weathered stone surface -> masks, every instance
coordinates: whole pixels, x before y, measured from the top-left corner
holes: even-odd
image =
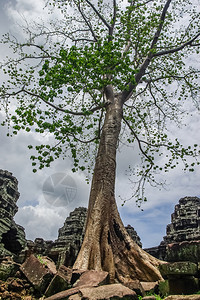
[[[169,294],[174,295],[183,294],[187,295],[188,294],[193,294],[199,291],[199,284],[198,279],[193,276],[187,276],[185,277],[169,277]]]
[[[29,250],[29,254],[38,254],[44,256],[49,256],[50,251],[54,243],[53,241],[45,241],[44,239],[40,238],[36,238],[34,241],[34,242],[30,240],[27,241],[27,246]]]
[[[110,299],[116,297],[119,299],[124,297],[127,299],[138,299],[138,298],[135,292],[126,287],[121,284],[112,284],[110,285],[106,285],[97,287],[81,288],[79,294],[80,294],[82,299],[100,300],[101,299]]]
[[[191,262],[177,262],[175,263],[169,263],[160,266],[160,271],[163,277],[168,279],[169,289],[169,294],[192,294],[198,291],[199,287],[199,285],[198,278],[194,277],[198,275],[198,269],[197,264],[195,264]]]
[[[73,270],[71,278],[71,284],[73,285],[80,277],[85,271],[86,270]]]
[[[143,300],[156,300],[156,297],[152,295],[153,296],[147,296],[143,297]]]
[[[20,292],[24,289],[24,285],[22,281],[23,280],[21,280],[17,278],[13,278],[9,283],[8,285],[8,289],[15,292]]]
[[[167,280],[163,280],[165,281],[160,281],[158,284],[158,294],[162,295],[163,297],[167,295],[169,295],[169,281]]]
[[[4,282],[8,278],[15,275],[15,274],[19,269],[19,265],[14,262],[13,261],[10,257],[8,257],[4,259],[0,264],[0,280],[4,280]]]
[[[151,255],[159,259],[159,260],[163,260],[166,261],[166,249],[167,245],[165,245],[159,244],[161,245],[157,246],[149,248],[147,248],[143,249]]]
[[[135,230],[131,225],[128,225],[125,227],[128,233],[133,240],[142,248],[142,244],[140,238]]]
[[[56,266],[55,264],[49,257],[45,256],[38,256],[39,261],[44,265],[45,265],[46,268],[48,268],[49,272],[53,274],[54,276],[57,272]]]
[[[93,300],[102,299],[110,299],[114,297],[118,299],[125,297],[126,297],[127,300],[130,299],[138,299],[136,293],[128,288],[124,286],[121,284],[114,284],[110,285],[105,285],[97,287],[89,287],[85,286],[73,288],[59,293],[47,298],[44,299],[47,300],[60,300],[69,299],[67,298],[72,295],[74,296],[69,298],[71,299],[77,300],[80,299],[89,299]]]
[[[200,295],[172,295],[167,297],[163,300],[200,300]]]
[[[69,296],[79,293],[80,289],[81,288],[83,288],[83,285],[82,287],[78,287],[69,289],[58,293],[44,299],[47,300],[61,300],[68,299]],[[88,287],[87,285],[86,287]]]
[[[196,197],[184,197],[179,200],[179,204],[176,205],[174,212],[171,216],[171,224],[167,225],[166,234],[159,246],[151,248],[144,249],[149,253],[157,258],[168,261],[181,261],[188,260],[194,262],[198,262],[200,258],[200,198]],[[193,242],[196,241],[196,243]]]
[[[158,283],[157,281],[155,282],[140,282],[140,283],[142,287],[145,292],[145,293],[150,292],[156,292],[156,291],[158,288]]]
[[[57,261],[57,266],[64,265],[68,266],[72,266],[76,258],[81,246],[83,240],[84,234],[84,227],[87,213],[87,209],[83,207],[79,207],[74,210],[66,219],[63,227],[59,229],[58,239],[54,242],[48,254],[54,261]]]
[[[85,285],[92,286],[90,287],[102,285],[108,283],[108,272],[92,270],[88,270],[83,273],[78,280],[78,281],[75,282],[74,287],[79,287]]]
[[[200,261],[200,241],[186,241],[184,242],[171,244],[167,245],[166,250],[166,260],[170,262],[181,261],[188,261],[192,262],[197,263]]]
[[[48,297],[55,294],[67,289],[71,287],[70,282],[71,278],[72,270],[64,266],[61,266],[58,271],[54,276],[50,283],[45,292],[45,296]]]
[[[45,263],[43,263],[37,258],[33,255],[32,255],[26,259],[26,260],[20,268],[20,269],[36,290],[40,291],[41,293],[45,291],[54,274],[52,272]]]
[[[20,299],[27,300],[38,299],[38,297],[34,297],[32,293],[33,289],[28,283],[25,278],[21,279],[14,277],[10,277],[5,281],[0,281],[0,299],[17,300],[22,300]]]
[[[145,295],[145,293],[144,289],[141,284],[139,280],[133,280],[127,279],[127,280],[123,282],[123,285],[127,287],[136,292],[137,295],[141,295],[141,296]]]
[[[18,182],[16,178],[8,171],[0,170],[0,257],[4,257],[8,255],[15,255],[17,258],[21,252],[26,246],[26,242],[24,230],[22,226],[18,225],[14,222],[13,218],[16,213],[18,209],[16,203],[19,197],[18,186]]]
[[[165,244],[170,244],[170,243],[186,241],[196,240],[200,240],[200,198],[196,197],[184,197],[179,200],[179,204],[175,206],[175,210],[173,214],[171,216],[171,224],[167,225],[167,231],[166,229],[167,235],[163,238]]]
[[[190,262],[176,262],[174,263],[169,263],[163,264],[159,266],[159,269],[161,273],[164,278],[167,276],[172,275],[177,275],[181,276],[190,275],[197,275],[198,269],[198,268],[197,264]]]

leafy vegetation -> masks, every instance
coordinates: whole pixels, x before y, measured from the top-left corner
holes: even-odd
[[[6,113],[4,124],[12,125],[12,134],[16,134],[21,130],[53,135],[55,140],[54,145],[44,144],[35,147],[39,155],[31,155],[33,172],[48,166],[56,159],[70,155],[74,161],[73,171],[81,170],[91,172],[97,152],[107,109],[110,100],[106,91],[122,97],[123,109],[122,129],[119,142],[137,146],[140,152],[141,163],[138,167],[130,165],[129,171],[136,175],[134,196],[139,200],[146,200],[144,193],[144,186],[146,182],[156,186],[156,174],[174,169],[181,161],[184,170],[194,171],[195,165],[199,165],[199,145],[184,145],[174,136],[169,136],[167,126],[172,122],[177,123],[179,119],[186,111],[185,103],[189,102],[198,108],[199,82],[198,84],[199,69],[189,60],[199,54],[199,19],[198,2],[161,0],[157,1],[132,0],[128,1],[107,1],[100,0],[95,3],[81,0],[59,1],[48,1],[47,8],[59,9],[63,19],[43,25],[39,24],[24,29],[26,36],[25,41],[19,41],[6,33],[1,43],[7,44],[12,48],[16,58],[10,58],[0,66],[8,80],[2,84],[0,90],[1,104]],[[15,112],[10,115],[8,110],[16,104]],[[29,150],[34,147],[29,144]],[[192,161],[187,157],[194,157]]]

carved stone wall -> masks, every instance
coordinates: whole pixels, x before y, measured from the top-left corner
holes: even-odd
[[[18,225],[14,222],[13,218],[16,213],[18,209],[16,203],[19,197],[18,186],[18,182],[16,178],[8,171],[0,170],[0,257],[8,255],[14,255],[18,256],[21,252],[26,246],[26,242],[24,230],[23,226]]]

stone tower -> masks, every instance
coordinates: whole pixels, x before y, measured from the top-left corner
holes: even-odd
[[[177,242],[200,240],[200,198],[196,197],[184,197],[179,200],[179,205],[178,203],[175,207],[174,213],[171,216],[171,224],[167,225],[166,232],[167,235],[163,238],[163,240],[162,244],[169,244]]]
[[[0,169],[0,257],[11,255],[18,255],[25,248],[26,244],[24,229],[22,226],[18,225],[14,222],[13,218],[16,213],[18,209],[16,203],[19,197],[18,186],[18,182],[16,178],[10,172],[6,171]]]
[[[49,254],[48,255],[56,261],[58,266],[62,264],[64,264],[68,266],[73,265],[74,262],[77,256],[81,246],[84,236],[84,230],[87,213],[87,209],[83,207],[79,207],[74,210],[74,211],[70,213],[69,217],[67,217],[64,224],[62,228],[59,229],[58,239],[54,242]]]

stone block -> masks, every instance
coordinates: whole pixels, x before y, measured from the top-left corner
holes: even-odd
[[[109,276],[108,272],[103,271],[89,270],[87,271],[85,271],[75,283],[73,286],[75,287],[79,287],[84,285],[93,286],[97,286],[102,285],[108,283],[108,276]]]
[[[152,295],[151,296],[147,296],[143,297],[143,299],[141,300],[156,300],[156,297]]]
[[[47,300],[63,300],[67,299],[74,300],[85,299],[89,300],[112,299],[120,299],[124,297],[124,299],[130,299],[137,300],[138,298],[135,292],[126,287],[121,284],[111,284],[109,285],[105,285],[97,287],[89,287],[85,286],[73,288],[59,293],[47,298],[44,299]]]
[[[127,287],[136,292],[137,295],[144,296],[145,294],[144,288],[142,286],[139,280],[132,280],[126,279],[128,280],[124,280],[123,285]]]
[[[167,280],[163,280],[165,281],[160,281],[158,285],[158,293],[164,297],[168,295],[169,295],[169,281]]]
[[[199,286],[198,279],[193,276],[187,276],[185,277],[179,278],[173,277],[169,278],[169,294],[175,295],[182,294],[189,295],[187,294],[192,294],[196,293],[199,289]]]
[[[69,296],[74,295],[80,292],[80,287],[75,287],[77,288],[72,288],[58,293],[44,299],[47,300],[64,300],[69,298],[67,297],[71,297]],[[86,287],[88,287],[87,285]]]
[[[168,277],[170,275],[182,276],[189,275],[196,275],[198,271],[198,269],[197,264],[190,262],[177,262],[173,263],[168,263],[160,265],[159,264],[159,269],[161,273],[164,278]]]
[[[200,300],[200,295],[188,295],[190,296],[184,295],[172,295],[167,297],[163,300]]]
[[[158,288],[158,283],[157,281],[155,282],[140,282],[143,289],[145,293],[150,292],[157,292]]]
[[[33,255],[27,258],[27,259],[22,265],[20,268],[20,269],[29,281],[34,287],[34,288],[42,293],[45,291],[54,274],[52,272],[45,263],[43,263],[37,258]]]
[[[80,277],[84,272],[85,274],[85,270],[73,270],[71,278],[71,284],[73,285]]]
[[[124,298],[128,300],[129,299],[138,299],[138,298],[135,292],[130,289],[126,287],[121,284],[112,284],[108,285],[105,285],[97,287],[81,288],[80,290],[81,298],[84,299],[92,300],[109,299],[115,298],[120,299]]]
[[[169,262],[188,261],[192,262],[197,263],[200,261],[200,241],[186,241],[179,243],[175,243],[167,245],[166,250],[166,260]]]
[[[45,292],[45,296],[48,297],[55,294],[70,288],[71,286],[70,282],[72,270],[64,266],[61,266],[58,271],[54,276],[50,283]]]

